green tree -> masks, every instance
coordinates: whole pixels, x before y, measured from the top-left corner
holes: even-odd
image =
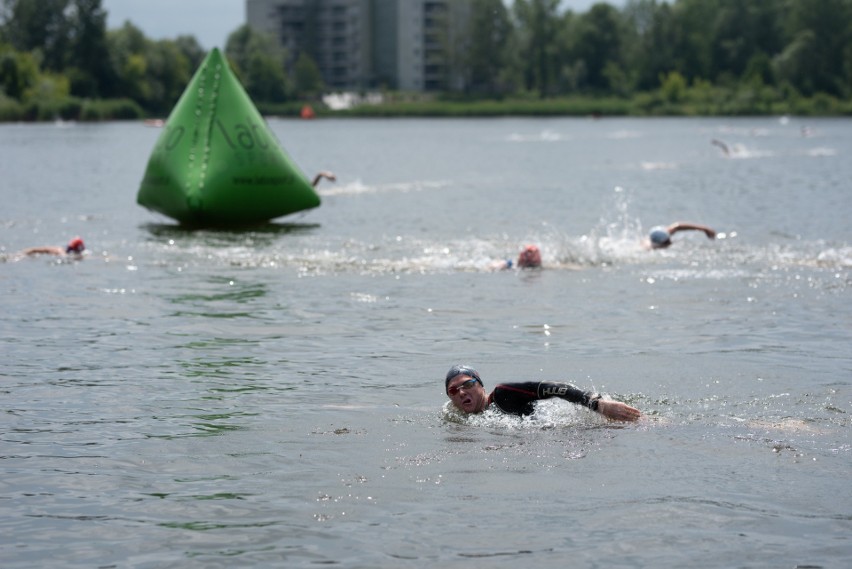
[[[324,85],[320,71],[318,67],[312,58],[308,54],[303,52],[299,56],[296,62],[294,72],[295,91],[298,98],[305,99],[309,99],[317,97],[324,90]]]
[[[0,89],[5,95],[18,101],[22,101],[25,93],[36,85],[39,79],[39,67],[35,57],[31,53],[19,52],[7,44],[0,44]]]
[[[518,50],[522,67],[521,71],[526,89],[536,92],[542,97],[552,94],[558,79],[560,66],[557,50],[557,42],[561,22],[558,11],[560,0],[515,0],[513,10],[517,25],[519,43]]]
[[[667,3],[657,4],[656,0],[631,0],[625,8],[624,13],[626,22],[636,36],[634,47],[630,52],[631,65],[635,72],[634,88],[641,91],[650,91],[658,86],[660,76],[679,69],[679,59],[677,49],[680,35],[674,12],[671,5]]]
[[[664,100],[671,103],[676,103],[680,102],[684,99],[687,89],[687,85],[686,81],[681,74],[676,71],[672,71],[665,75],[661,75],[660,80],[661,85],[660,88],[661,95]]]
[[[145,103],[146,108],[164,115],[170,111],[185,89],[191,78],[193,70],[190,66],[190,62],[173,40],[161,40],[156,42],[150,42],[145,54],[145,80],[149,87],[147,99]]]
[[[803,0],[792,2],[786,12],[785,25],[790,41],[775,60],[775,67],[781,79],[793,85],[805,95],[812,95],[820,92],[843,97],[852,96],[852,13],[852,0]]]
[[[573,44],[569,52],[574,60],[582,61],[586,72],[585,84],[586,88],[596,92],[604,92],[619,89],[619,85],[614,84],[614,81],[623,81],[625,59],[622,52],[622,39],[627,35],[627,28],[618,10],[608,4],[599,3],[592,6],[589,11],[578,19],[572,32]]]
[[[777,52],[781,49],[783,41],[778,17],[780,5],[779,0],[763,0],[756,2],[749,0],[723,0],[719,5],[713,22],[710,43],[711,62],[710,77],[716,80],[726,76],[737,79],[743,77],[755,57]]]
[[[36,102],[41,104],[58,101],[67,98],[70,93],[70,88],[68,79],[63,75],[52,73],[40,73],[37,77],[35,83],[28,88],[23,94],[22,98],[22,102]]]
[[[256,101],[269,102],[282,102],[286,100],[288,91],[288,83],[284,69],[286,53],[270,36],[257,32],[247,25],[243,25],[230,34],[226,43],[225,52],[231,64],[250,96]]]
[[[66,65],[69,47],[69,25],[67,16],[68,0],[3,0],[3,37],[17,50],[23,52],[38,51],[41,55],[41,64],[45,69],[53,71],[62,71]]]
[[[462,74],[465,78],[466,87],[470,92],[484,94],[501,94],[510,88],[506,83],[506,71],[509,67],[513,39],[512,35],[513,29],[507,8],[502,0],[472,0],[470,18],[466,35],[467,41],[462,57]]]
[[[189,66],[193,73],[200,65],[206,56],[206,52],[200,45],[195,37],[190,35],[181,35],[174,40],[174,44],[182,54],[187,59]]]
[[[111,66],[115,80],[114,92],[129,98],[146,107],[151,96],[150,87],[147,81],[147,61],[146,54],[149,42],[140,29],[127,20],[121,28],[109,31],[107,35],[107,42]]]
[[[125,22],[122,28],[110,31],[107,36],[112,69],[116,79],[116,92],[137,102],[147,111],[162,115],[169,112],[185,89],[195,70],[203,57],[203,52],[195,39],[188,36],[183,36],[173,40],[150,41],[139,29],[129,22]]]
[[[106,14],[101,5],[101,0],[73,0],[68,19],[70,53],[67,65],[69,69],[67,72],[71,79],[71,90],[73,94],[88,97],[111,96],[116,95],[115,88],[116,84],[112,66],[110,64],[106,33]]]
[[[681,73],[688,81],[705,78],[709,80],[712,76],[712,45],[713,41],[712,24],[719,9],[719,0],[677,0],[673,8],[674,25],[672,47],[676,56],[674,69]]]

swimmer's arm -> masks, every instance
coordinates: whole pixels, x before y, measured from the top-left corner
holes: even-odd
[[[609,419],[630,422],[637,421],[641,416],[641,412],[637,409],[624,403],[617,401],[600,399],[597,403],[597,411]]]
[[[710,142],[713,144],[720,147],[723,151],[725,155],[729,155],[729,149],[727,145],[723,142],[716,139],[714,139]]]
[[[540,382],[538,389],[539,398],[559,397],[568,401],[585,406],[610,419],[622,421],[636,421],[642,414],[639,410],[621,402],[603,399],[600,394],[588,391],[584,391],[568,383],[554,382]]]
[[[64,249],[57,247],[44,246],[42,247],[34,247],[23,250],[22,253],[25,255],[49,254],[56,255],[64,255],[65,253]]]
[[[325,178],[331,181],[336,181],[336,176],[332,173],[328,171],[322,171],[317,173],[312,182],[312,187],[316,187],[322,178]]]
[[[707,226],[696,224],[681,222],[677,222],[670,225],[667,230],[671,236],[678,231],[691,230],[703,231],[708,238],[713,239],[716,237],[716,232],[711,228]]]
[[[584,391],[569,383],[561,382],[556,382],[544,381],[539,383],[538,388],[538,398],[543,399],[557,397],[576,404],[584,406],[594,411],[599,411],[598,407],[601,400],[601,395],[591,391]]]

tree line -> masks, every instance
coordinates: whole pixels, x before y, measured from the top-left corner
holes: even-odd
[[[581,13],[562,9],[559,0],[470,0],[470,17],[463,33],[445,37],[447,87],[440,97],[453,100],[531,100],[543,102],[572,97],[632,101],[631,112],[690,113],[771,112],[778,109],[849,113],[852,96],[852,0],[629,0],[622,9],[602,2]],[[192,35],[154,41],[130,22],[108,31],[102,0],[0,0],[0,119],[89,118],[126,118],[168,114],[206,53]],[[243,25],[232,31],[223,51],[252,98],[263,107],[315,99],[324,90],[319,71],[308,53],[292,59],[274,40]]]
[[[678,74],[688,84],[706,83],[727,86],[746,82],[791,89],[809,97],[818,93],[845,98],[852,96],[852,0],[676,0],[668,3],[655,0],[630,0],[621,10],[603,2],[593,5],[586,13],[560,12],[558,0],[518,0],[508,9],[501,0],[473,0],[473,15],[463,68],[471,75],[470,88],[483,92],[522,88],[546,97],[580,92],[625,95],[658,88],[670,74]]]

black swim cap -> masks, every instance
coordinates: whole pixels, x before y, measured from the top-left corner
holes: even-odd
[[[447,374],[445,382],[445,390],[448,389],[448,384],[453,378],[459,375],[466,375],[478,381],[482,385],[483,385],[482,381],[477,371],[471,367],[464,365],[457,364],[450,368]]]

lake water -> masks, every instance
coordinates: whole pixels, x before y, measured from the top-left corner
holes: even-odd
[[[136,193],[159,130],[134,123],[0,126],[0,345],[3,412],[0,493],[0,562],[3,567],[389,567],[847,567],[852,560],[852,198],[852,119],[737,118],[733,119],[269,120],[282,145],[308,175],[329,168],[339,181],[321,183],[322,207],[247,231],[187,231],[135,204]],[[459,361],[478,367],[487,387],[506,380],[561,379],[630,402],[646,414],[636,425],[611,424],[566,402],[543,402],[533,418],[461,417],[447,408],[442,376]],[[671,249],[650,252],[639,245],[650,227],[678,220],[708,224],[721,233],[715,242],[696,232],[677,234]],[[25,246],[64,244],[74,234],[84,237],[90,253],[79,263],[19,256]],[[526,242],[541,246],[545,268],[532,271],[489,271],[492,260],[513,257]],[[710,141],[727,143],[728,156]]]

